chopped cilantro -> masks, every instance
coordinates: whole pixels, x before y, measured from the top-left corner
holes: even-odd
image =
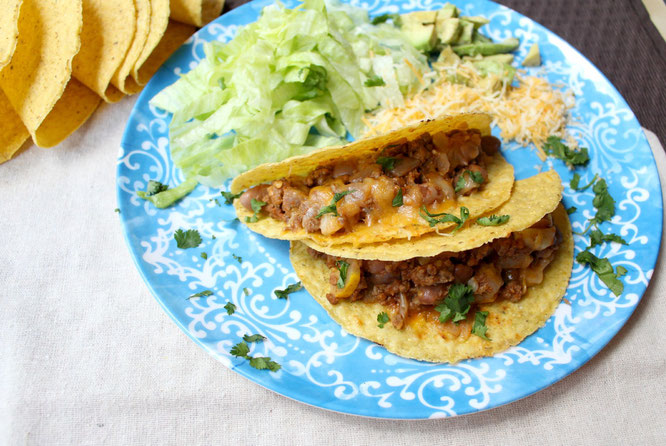
[[[174,238],[176,241],[178,248],[183,249],[194,248],[199,246],[202,242],[201,236],[197,230],[190,229],[186,231],[181,230],[183,229],[177,229],[174,234]]]
[[[484,226],[497,226],[502,225],[509,221],[510,217],[509,215],[499,215],[501,216],[494,215],[490,215],[492,216],[478,218],[476,221],[477,224]]]
[[[216,238],[216,237],[213,233],[212,238],[214,241]]]
[[[618,278],[627,274],[627,269],[620,265],[616,267],[616,274]]]
[[[230,354],[237,357],[247,358],[247,356],[249,352],[249,347],[246,342],[242,341],[241,342],[233,346],[230,351]]]
[[[403,204],[403,192],[401,188],[400,188],[395,196],[392,201],[392,206],[395,207],[401,207]]]
[[[576,212],[577,211],[577,207],[573,206],[566,209],[568,215],[570,215]]]
[[[401,24],[401,19],[400,14],[394,13],[386,13],[388,14],[384,14],[374,17],[371,22],[374,25],[376,25],[387,22],[388,20],[392,20],[394,25],[396,26],[400,26]]]
[[[474,322],[472,330],[472,334],[474,334],[480,337],[485,340],[490,341],[490,339],[486,336],[487,328],[485,324],[487,316],[488,316],[488,312],[484,311],[476,311],[474,318]]]
[[[208,258],[208,254],[206,252],[202,252],[200,255],[202,259],[206,260]]]
[[[267,339],[267,338],[259,334],[255,334],[251,335],[244,335],[242,339],[248,343],[258,343],[262,342]]]
[[[250,365],[256,369],[261,370],[267,369],[271,371],[271,372],[275,372],[281,369],[281,365],[275,362],[269,357],[251,357],[253,358],[248,357],[250,360]]]
[[[382,77],[376,75],[367,79],[364,84],[367,87],[373,87],[382,86],[386,85]]]
[[[213,295],[213,292],[209,290],[205,290],[198,293],[192,295],[187,298],[187,300],[194,298],[210,296],[211,295]]]
[[[253,198],[251,200],[251,207],[254,213],[253,213],[252,217],[246,217],[246,222],[249,223],[253,223],[258,221],[258,215],[261,210],[267,203]]]
[[[435,307],[436,311],[440,312],[439,320],[443,323],[453,319],[453,322],[458,322],[465,319],[474,300],[474,294],[472,288],[466,284],[456,283],[449,288],[448,294],[444,301]]]
[[[145,193],[145,196],[151,196],[156,194],[167,190],[168,189],[168,185],[160,183],[160,182],[152,180],[149,180]]]
[[[593,206],[598,209],[595,216],[591,221],[592,224],[600,223],[606,221],[610,221],[615,214],[615,202],[609,193],[605,179],[599,179],[593,187],[593,191],[595,194],[593,201]]]
[[[577,151],[570,148],[566,145],[562,143],[560,138],[555,136],[550,136],[547,140],[543,147],[545,152],[563,161],[570,166],[579,166],[587,164],[589,160],[588,148],[582,148]]]
[[[338,267],[339,275],[339,277],[337,283],[337,288],[341,289],[344,288],[346,282],[348,267],[349,267],[349,263],[343,260],[338,260],[336,263]]]
[[[572,180],[570,182],[570,188],[576,191],[584,191],[593,185],[596,181],[599,175],[595,174],[592,180],[586,185],[582,187],[578,186],[581,178],[579,174],[578,173],[574,173]]]
[[[232,253],[232,256],[238,263],[242,263],[243,261],[242,257],[241,257],[237,255]]]
[[[380,328],[384,328],[384,325],[390,321],[388,314],[385,312],[380,312],[377,316],[378,327]]]
[[[228,315],[233,315],[236,309],[236,305],[230,302],[226,302],[228,303],[224,305],[224,309],[226,310]]]
[[[119,208],[115,208],[114,211],[115,212],[120,214],[121,212]]]
[[[243,292],[246,296],[250,295],[250,290],[247,288],[243,288]]]
[[[376,163],[377,164],[381,165],[383,170],[386,171],[390,171],[394,169],[396,163],[396,159],[397,158],[381,156],[377,158]]]
[[[603,234],[600,230],[596,229],[590,232],[590,249],[605,242],[614,242],[622,244],[627,246],[627,242],[619,236],[615,234]]]
[[[232,192],[221,191],[221,195],[223,196],[225,200],[225,204],[229,205],[233,203],[233,201],[241,196],[243,192],[236,194],[230,193]]]
[[[452,222],[457,224],[456,228],[454,229],[453,233],[457,232],[464,224],[469,217],[469,210],[464,206],[460,208],[460,217],[457,217],[451,214],[445,213],[431,214],[424,205],[421,207],[420,216],[428,222],[431,227],[433,227],[437,224],[442,223]],[[434,218],[436,217],[442,217],[440,218]]]
[[[618,267],[618,271],[619,272],[614,272],[610,261],[606,258],[599,258],[586,250],[579,253],[576,257],[577,262],[581,264],[588,264],[602,282],[604,282],[613,293],[614,295],[619,296],[622,294],[624,286],[622,282],[617,278],[627,273],[624,267]]]
[[[484,181],[483,175],[479,172],[468,170],[464,170],[456,182],[455,189],[454,187],[455,192],[458,192],[465,188],[466,181],[465,179],[465,175],[468,175],[474,182],[481,185]]]
[[[319,212],[316,216],[316,218],[320,218],[324,215],[330,213],[334,214],[334,216],[338,216],[337,207],[337,202],[341,200],[345,196],[355,191],[353,190],[349,190],[339,193],[335,193],[332,201],[330,205],[322,207]]]
[[[277,298],[283,299],[287,299],[289,294],[293,293],[302,289],[302,285],[300,281],[299,282],[292,284],[288,285],[286,289],[282,290],[275,290],[275,294]]]
[[[214,202],[217,206],[221,206],[221,205],[217,199],[218,198],[212,198],[214,199],[209,199],[209,201]]]

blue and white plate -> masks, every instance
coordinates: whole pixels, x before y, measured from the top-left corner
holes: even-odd
[[[601,229],[621,235],[630,245],[606,244],[592,251],[627,269],[624,294],[616,298],[589,268],[575,264],[566,298],[546,325],[519,345],[493,357],[463,361],[455,365],[426,363],[399,358],[377,345],[344,332],[304,290],[291,295],[288,300],[276,299],[273,292],[298,280],[288,260],[288,242],[264,239],[237,222],[232,207],[211,200],[221,201],[219,190],[200,186],[192,194],[171,208],[158,210],[135,195],[152,179],[174,186],[185,180],[169,157],[168,126],[170,116],[148,105],[151,97],[196,65],[203,56],[203,43],[212,40],[229,41],[240,26],[252,22],[269,1],[255,1],[235,9],[199,31],[168,60],[140,95],[127,125],[117,164],[117,193],[124,234],[132,256],[148,287],[167,313],[198,344],[231,369],[265,387],[289,397],[325,409],[371,417],[413,419],[454,416],[491,408],[522,398],[556,382],[581,366],[607,344],[634,311],[650,280],[659,249],[662,221],[662,199],[657,169],[642,129],[621,95],[593,65],[566,42],[533,21],[509,9],[486,0],[454,1],[465,15],[482,15],[492,19],[484,31],[497,41],[514,35],[522,40],[517,60],[522,60],[532,43],[538,42],[549,82],[564,84],[577,95],[571,131],[583,147],[590,149],[591,163],[583,172],[584,184],[597,172],[602,173],[617,204],[617,215]],[[594,215],[592,190],[577,194],[566,186],[573,174],[559,161],[549,161],[565,181],[564,205],[579,208],[572,216],[573,230],[583,231],[587,219]],[[267,342],[252,345],[252,355],[269,356],[283,366],[277,373],[251,368],[248,361],[230,356],[229,351],[247,333],[267,336]],[[445,1],[413,0],[353,0],[373,14],[440,8]],[[530,177],[542,164],[533,151],[508,144],[503,153],[516,168],[517,179]],[[178,228],[198,230],[204,241],[198,249],[179,250],[172,236]],[[588,237],[576,237],[576,253],[586,248]],[[208,288],[214,295],[187,300],[188,296]],[[237,306],[236,312],[229,316],[223,306],[229,301]],[[282,1],[288,7],[295,7],[297,1]]]

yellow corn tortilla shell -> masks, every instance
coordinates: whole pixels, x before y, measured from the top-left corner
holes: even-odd
[[[281,162],[265,164],[236,177],[231,184],[231,192],[236,193],[255,185],[294,175],[305,175],[322,163],[333,160],[352,159],[381,151],[387,146],[400,140],[413,140],[425,132],[433,134],[442,131],[446,132],[461,128],[479,129],[483,135],[490,135],[490,116],[483,114],[460,114],[460,115],[440,117],[434,120],[413,125],[384,135],[353,142],[344,146],[324,148],[309,154],[290,158]],[[369,226],[360,223],[354,226],[351,232],[326,236],[319,233],[309,233],[304,229],[290,230],[285,223],[268,217],[262,218],[254,223],[247,223],[250,229],[267,237],[288,240],[300,240],[309,239],[322,246],[330,246],[344,243],[355,245],[374,243],[401,238],[409,238],[432,232],[454,227],[455,223],[442,223],[432,228],[419,214],[419,210],[407,206]],[[442,203],[429,209],[433,213],[450,213],[458,216],[463,205],[470,211],[470,219],[479,216],[496,208],[509,199],[514,180],[513,167],[498,153],[491,157],[486,156],[486,166],[489,178],[480,190],[458,199]],[[239,219],[243,222],[252,214],[240,204],[240,200],[236,200],[234,204]]]
[[[224,0],[171,0],[170,5],[172,19],[183,23],[200,27],[211,21],[220,15],[224,5]]]
[[[141,91],[141,86],[135,82],[131,75],[132,70],[142,52],[147,40],[149,34],[151,14],[151,5],[149,0],[135,0],[136,14],[136,28],[132,42],[128,50],[122,63],[118,68],[111,79],[111,83],[119,90],[127,94],[133,94]]]
[[[148,81],[169,57],[174,52],[196,31],[195,27],[170,20],[162,38],[159,43],[154,49],[146,60],[137,72],[138,82],[143,85]]]
[[[0,0],[0,29],[0,69],[9,63],[16,46],[18,38],[18,22],[20,9],[22,0]]]
[[[114,102],[122,99],[123,93],[110,83],[115,72],[120,67],[131,44],[136,30],[136,12],[133,0],[83,0],[83,26],[81,32],[81,47],[73,62],[73,73],[76,78],[108,102]]]
[[[145,85],[149,78],[139,73],[141,68],[160,42],[167,29],[169,21],[169,0],[150,0],[150,13],[148,34],[144,45],[132,69],[131,74],[134,81],[137,85]]]
[[[377,326],[377,315],[388,309],[379,303],[353,302],[344,301],[332,306],[325,297],[329,289],[329,270],[323,260],[315,260],[308,254],[306,245],[299,242],[292,242],[290,259],[297,275],[305,287],[318,303],[322,305],[331,317],[349,333],[365,338],[384,346],[387,350],[399,356],[433,362],[455,362],[470,358],[493,355],[519,343],[542,326],[555,311],[566,291],[573,264],[573,241],[570,223],[565,209],[560,204],[554,213],[555,223],[563,235],[563,240],[553,262],[545,269],[543,283],[529,288],[525,296],[518,302],[502,301],[480,305],[480,310],[489,312],[486,322],[488,341],[474,335],[464,340],[460,338],[448,339],[442,336],[437,321],[429,321],[421,315],[411,318],[402,330],[395,329],[389,322],[382,329]]]
[[[12,158],[30,136],[28,131],[23,124],[19,116],[16,114],[4,92],[0,88],[0,164],[5,162]]]
[[[527,228],[544,215],[553,211],[558,205],[561,199],[563,187],[559,175],[554,171],[547,171],[526,179],[515,182],[510,199],[499,207],[486,215],[510,215],[509,222],[499,226],[484,226],[476,224],[474,219],[470,218],[462,230],[454,235],[446,234],[430,233],[411,239],[396,239],[385,242],[355,246],[351,244],[340,244],[329,246],[320,245],[311,240],[305,239],[301,241],[313,249],[334,256],[347,258],[390,261],[399,261],[419,257],[431,257],[445,251],[458,252],[476,248],[497,238],[502,238]],[[535,199],[535,191],[538,191],[538,199]]]
[[[71,78],[63,94],[54,107],[52,111],[42,123],[33,136],[33,140],[35,144],[41,147],[52,147],[60,143],[81,126],[92,114],[99,105],[102,100],[98,95],[74,78]]]

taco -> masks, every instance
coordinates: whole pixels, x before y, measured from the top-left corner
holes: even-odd
[[[326,247],[292,241],[291,261],[298,276],[307,290],[346,331],[385,346],[389,351],[404,357],[436,362],[450,362],[497,353],[517,344],[544,324],[554,312],[565,292],[573,264],[573,239],[567,213],[559,202],[561,194],[533,194],[544,185],[552,184],[556,174],[541,174],[531,179],[517,182],[511,199],[497,210],[495,215],[480,219],[482,223],[505,221],[498,226],[483,226],[476,221],[452,236],[425,235],[411,240],[412,256],[397,261],[377,260],[397,257],[387,251],[404,250],[408,245],[383,245],[384,255],[377,256],[377,249],[368,256],[356,251],[356,258],[339,257],[322,252]],[[434,254],[429,247],[437,237],[443,240]],[[526,210],[520,207],[531,200],[534,204]],[[412,255],[428,251],[429,256]],[[486,230],[487,237],[480,236]]]
[[[234,202],[239,219],[248,224],[250,229],[267,237],[289,240],[311,239],[318,244],[326,246],[346,243],[357,245],[419,236],[426,233],[459,226],[461,219],[478,216],[497,208],[509,198],[513,184],[513,168],[499,153],[500,141],[490,135],[490,116],[483,114],[461,114],[423,122],[380,136],[357,141],[344,146],[324,148],[306,155],[290,158],[278,163],[264,164],[237,177],[231,184],[231,193],[245,192]]]

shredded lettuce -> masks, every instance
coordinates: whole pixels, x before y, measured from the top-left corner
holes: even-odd
[[[240,29],[229,43],[211,42],[205,45],[205,58],[196,67],[151,99],[151,104],[173,114],[169,130],[172,159],[188,178],[210,186],[219,186],[228,178],[263,163],[277,161],[324,146],[342,143],[348,134],[357,139],[363,132],[362,116],[365,112],[383,106],[404,104],[404,96],[419,88],[419,79],[410,66],[422,73],[428,71],[427,60],[389,24],[372,25],[365,10],[331,0],[305,0],[301,8],[287,9],[279,4],[266,7],[257,21]],[[380,76],[383,86],[375,81]]]

